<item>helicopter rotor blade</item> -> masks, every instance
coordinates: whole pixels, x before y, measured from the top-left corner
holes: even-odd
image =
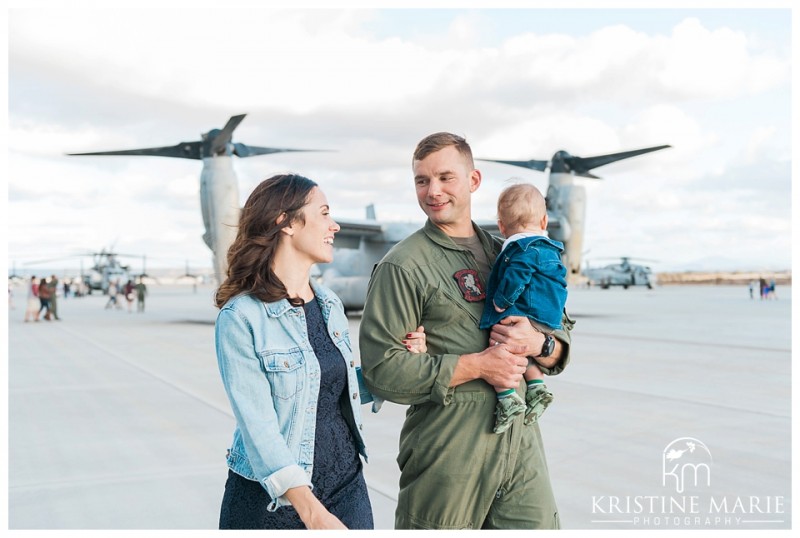
[[[35,260],[22,263],[26,266],[36,265],[53,262],[59,261],[63,261],[69,259],[81,257],[85,255],[77,254],[76,255],[56,257],[54,258]]]

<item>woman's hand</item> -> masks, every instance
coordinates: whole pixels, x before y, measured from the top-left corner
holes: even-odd
[[[419,326],[413,331],[406,334],[406,338],[401,341],[411,353],[427,353],[426,338],[423,326]]]
[[[300,486],[288,489],[284,494],[294,507],[307,529],[312,530],[339,529],[348,529],[337,517],[330,513],[314,495],[308,486]]]

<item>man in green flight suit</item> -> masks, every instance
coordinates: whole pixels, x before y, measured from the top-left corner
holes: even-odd
[[[563,329],[553,332],[554,340],[535,330],[526,317],[510,316],[488,331],[479,329],[490,268],[500,250],[501,242],[476,226],[471,219],[471,195],[481,184],[481,174],[474,166],[471,150],[464,138],[448,133],[436,133],[420,141],[411,160],[418,202],[428,218],[424,227],[396,245],[373,270],[360,328],[360,349],[364,378],[371,393],[384,399],[409,406],[400,437],[398,463],[402,474],[394,527],[401,529],[489,529],[560,528],[538,423],[524,425],[522,415],[502,434],[493,433],[496,394],[493,386],[515,387],[524,399],[525,383],[522,376],[529,360],[535,360],[547,375],[559,374],[568,362],[572,321],[563,313]],[[428,353],[412,354],[397,337],[422,325],[426,331]]]

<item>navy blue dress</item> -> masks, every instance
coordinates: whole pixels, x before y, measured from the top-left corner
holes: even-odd
[[[320,307],[315,299],[304,305],[309,340],[320,364],[321,376],[317,412],[313,471],[312,475],[313,493],[330,512],[337,517],[350,529],[373,529],[374,525],[371,506],[355,439],[342,412],[351,413],[347,389],[347,364],[329,336]],[[246,479],[229,470],[220,516],[220,529],[304,529],[305,526],[292,506],[279,507],[275,512],[268,511],[267,506],[271,500],[265,489],[257,482]]]

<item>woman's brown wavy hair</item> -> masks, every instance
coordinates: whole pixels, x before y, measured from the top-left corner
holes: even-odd
[[[294,304],[298,299],[289,298],[285,286],[272,270],[272,261],[279,242],[281,230],[293,223],[305,223],[303,210],[316,183],[305,177],[293,174],[284,174],[271,177],[261,182],[250,195],[241,212],[237,235],[227,254],[228,269],[225,281],[219,287],[215,296],[215,306],[220,309],[231,298],[242,293],[248,293],[265,302],[273,302],[285,298]]]

